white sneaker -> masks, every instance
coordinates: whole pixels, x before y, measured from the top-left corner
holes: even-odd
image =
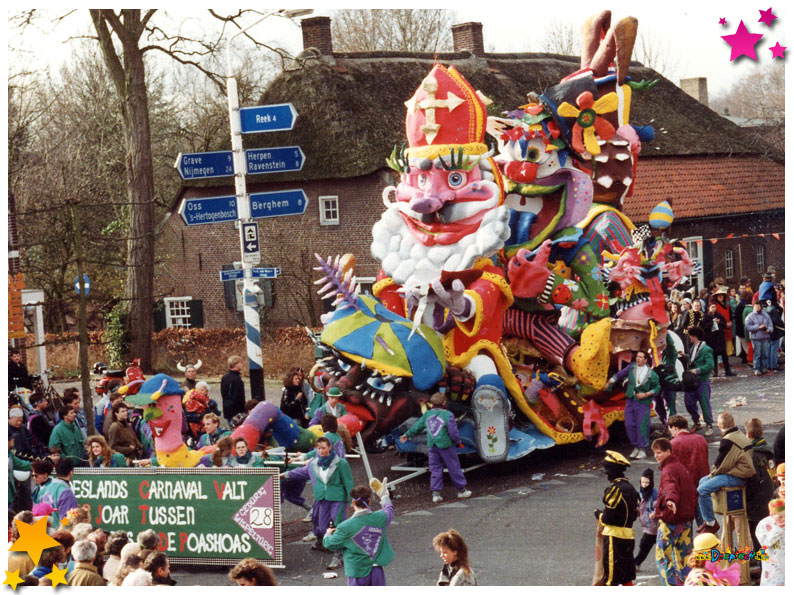
[[[302,520],[304,522],[312,522],[312,512],[313,511],[309,510],[306,515]]]
[[[634,448],[631,453],[630,452],[629,458],[636,459],[638,454],[639,450],[638,448]]]
[[[343,561],[342,556],[335,552],[331,561],[327,566],[327,570],[334,570],[342,566]]]
[[[303,542],[310,543],[316,541],[317,538],[313,532],[310,532],[300,540]]]
[[[705,436],[712,436],[714,433],[712,425],[710,425],[710,424],[706,426],[706,429],[704,433]]]
[[[437,503],[443,501],[443,498],[439,492],[433,492],[432,497],[432,499],[433,503]]]
[[[465,488],[462,490],[458,491],[457,496],[457,498],[463,499],[468,498],[472,495],[471,491]]]

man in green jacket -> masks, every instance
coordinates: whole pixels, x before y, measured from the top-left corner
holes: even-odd
[[[704,330],[699,327],[693,327],[687,330],[691,346],[688,370],[700,378],[700,383],[695,390],[685,392],[685,406],[693,421],[693,432],[697,432],[702,426],[698,409],[699,404],[706,426],[705,436],[713,436],[713,419],[710,401],[711,394],[710,387],[710,381],[711,373],[714,368],[713,350],[704,342]]]
[[[315,444],[316,456],[312,458],[308,464],[301,468],[291,470],[281,475],[286,479],[310,479],[312,483],[314,502],[312,513],[313,531],[317,541],[311,549],[325,551],[322,540],[331,519],[338,526],[345,518],[347,505],[350,501],[350,493],[354,486],[350,465],[346,460],[341,458],[333,451],[329,439],[325,437],[319,437]]]
[[[626,402],[624,414],[625,426],[630,441],[635,448],[629,456],[636,459],[650,457],[648,450],[650,444],[649,437],[651,405],[653,399],[662,390],[658,375],[648,365],[647,356],[644,352],[638,351],[635,356],[635,363],[625,367],[613,376],[606,385],[608,389],[627,377]]]
[[[87,456],[85,451],[83,434],[75,422],[76,413],[73,408],[65,406],[58,411],[62,421],[57,424],[50,435],[49,447],[58,446],[61,450],[61,456],[69,459],[73,462],[75,466],[84,466]]]
[[[348,586],[386,586],[383,568],[394,559],[395,554],[385,534],[385,530],[394,518],[395,510],[388,494],[387,481],[385,477],[382,483],[376,481],[382,510],[371,512],[369,504],[373,491],[367,486],[357,486],[351,491],[353,515],[336,528],[327,528],[323,541],[324,546],[331,550],[342,550],[345,573],[348,578]]]
[[[53,510],[50,520],[51,526],[57,530],[60,526],[60,519],[65,517],[70,510],[79,507],[69,482],[73,474],[73,465],[69,459],[61,459],[55,467],[57,474],[56,478],[49,477],[53,470],[52,464],[47,460],[37,460],[32,463],[33,478],[37,486],[33,491],[33,504],[43,503],[50,505]]]

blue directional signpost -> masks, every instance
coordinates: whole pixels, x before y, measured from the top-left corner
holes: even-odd
[[[252,270],[252,278],[256,278],[269,279],[277,278],[281,273],[281,267],[253,267]]]
[[[234,174],[232,151],[215,151],[213,152],[193,153],[179,154],[176,161],[175,166],[184,180],[192,180],[228,176],[233,176]]]
[[[220,278],[221,282],[226,282],[240,280],[244,279],[244,271],[241,269],[230,269],[226,270],[220,270]]]
[[[289,215],[303,214],[306,209],[308,201],[305,192],[301,189],[296,190],[276,191],[250,194],[250,207],[251,217],[255,219]]]
[[[257,174],[301,171],[305,162],[305,155],[299,146],[245,149],[246,174],[250,175]],[[184,180],[193,180],[234,176],[233,151],[216,151],[214,152],[179,154],[175,166]]]
[[[249,149],[245,151],[247,174],[274,173],[300,171],[304,164],[305,156],[299,146],[290,146],[286,147]]]
[[[292,129],[298,114],[294,107],[291,103],[278,104],[239,108],[241,128],[242,134],[293,130]]]
[[[236,196],[224,196],[222,197],[198,198],[184,199],[180,205],[179,212],[186,224],[190,226],[195,225],[235,221],[238,217]]]

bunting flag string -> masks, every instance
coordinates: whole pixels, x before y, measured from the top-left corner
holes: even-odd
[[[780,235],[785,235],[784,231],[779,233],[746,234],[736,236],[733,232],[724,237],[708,238],[699,239],[693,241],[698,245],[702,245],[706,241],[710,242],[714,246],[718,241],[723,240],[733,239],[738,237],[742,238],[763,237],[770,236],[777,240],[781,239]]]

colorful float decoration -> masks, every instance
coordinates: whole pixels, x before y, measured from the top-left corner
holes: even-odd
[[[608,438],[608,425],[623,417],[625,396],[604,391],[609,374],[626,363],[630,350],[648,351],[656,365],[664,363],[669,344],[663,292],[693,272],[685,248],[659,233],[672,223],[672,207],[666,201],[653,209],[649,226],[636,227],[620,210],[631,196],[642,141],[653,138],[653,128],[629,124],[632,92],[650,89],[656,81],[632,81],[627,73],[637,29],[637,19],[626,18],[612,26],[609,10],[586,22],[581,68],[541,94],[529,93],[527,104],[498,116],[487,116],[488,97],[471,86],[456,68],[436,64],[406,103],[406,143],[393,151],[386,163],[399,174],[399,183],[383,190],[384,213],[372,229],[371,253],[382,265],[371,295],[359,295],[350,255],[332,260],[319,257],[323,297],[337,297],[316,344],[326,351],[313,370],[317,385],[340,387],[346,407],[363,422],[362,436],[369,442],[391,432],[419,413],[433,391],[445,390],[460,426],[464,453],[475,453],[488,464],[519,458],[536,449],[588,439],[601,446]]]

